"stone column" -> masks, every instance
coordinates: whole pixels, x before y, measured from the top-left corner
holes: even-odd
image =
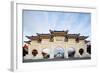
[[[50,59],[53,59],[54,57],[54,48],[51,48],[50,57]]]
[[[67,48],[64,48],[64,58],[68,58],[68,55]]]

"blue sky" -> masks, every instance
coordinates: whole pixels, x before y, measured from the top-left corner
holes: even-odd
[[[28,40],[25,36],[37,35],[35,34],[38,33],[49,33],[50,28],[52,30],[69,30],[68,34],[69,33],[80,33],[80,34],[85,36],[89,36],[88,40],[90,40],[91,36],[90,38],[91,34],[91,15],[90,13],[86,13],[70,12],[62,12],[46,11],[41,11],[27,10],[23,10],[23,22],[22,20],[23,26],[23,39],[24,41]]]

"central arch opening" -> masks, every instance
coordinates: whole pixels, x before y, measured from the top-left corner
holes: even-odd
[[[54,50],[54,58],[64,58],[64,49],[61,47],[56,47]]]

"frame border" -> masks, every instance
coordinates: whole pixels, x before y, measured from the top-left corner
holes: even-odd
[[[88,9],[86,8],[91,9],[97,9],[94,7],[86,7],[82,6],[84,7],[80,6],[81,7],[77,6],[71,6],[57,5],[50,5],[46,4],[48,5],[44,4],[40,4],[28,3],[23,3],[15,2],[11,2],[11,70],[14,71],[18,70],[19,69],[18,66],[18,49],[17,51],[18,47],[18,41],[17,43],[18,39],[17,35],[18,33],[18,28],[17,23],[18,25],[17,20],[18,22],[17,18],[18,20],[17,14],[18,16],[17,11],[17,5],[20,4],[24,5],[22,4],[27,5],[33,5],[42,6],[46,6],[59,7],[65,7],[78,8],[84,8]],[[92,32],[91,31],[91,33],[92,33]]]

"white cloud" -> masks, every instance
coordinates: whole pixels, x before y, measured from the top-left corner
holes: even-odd
[[[73,13],[67,13],[55,12],[39,11],[26,11],[24,14],[24,19],[23,23],[24,21],[23,25],[24,31],[23,36],[24,34],[24,40],[26,40],[25,37],[27,35],[36,35],[36,33],[49,33],[49,29],[55,30],[59,29],[57,30],[69,30],[69,33],[81,33],[86,35],[91,33],[90,30],[91,27],[89,26],[91,25],[87,23],[90,21],[88,20],[90,17],[87,18],[87,17],[84,19],[81,17],[78,16],[83,14]],[[88,26],[86,25],[88,24]]]

